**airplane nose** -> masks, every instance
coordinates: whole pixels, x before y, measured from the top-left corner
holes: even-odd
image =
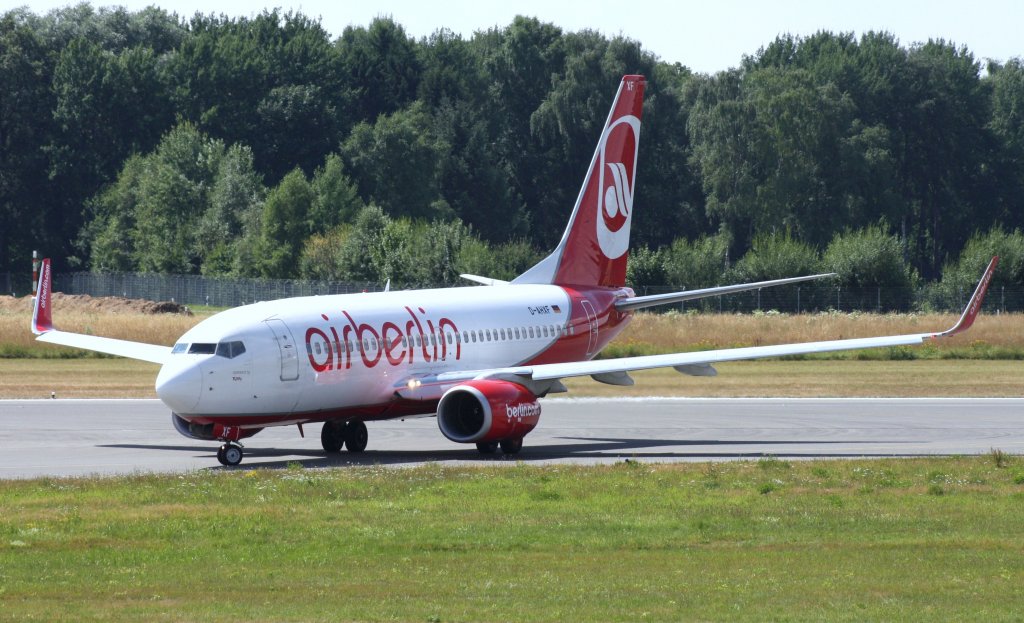
[[[202,387],[202,376],[198,365],[173,366],[165,364],[161,369],[156,380],[156,391],[160,399],[174,412],[187,414],[192,412],[198,404]]]

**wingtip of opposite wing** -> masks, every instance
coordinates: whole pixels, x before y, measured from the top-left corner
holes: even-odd
[[[52,283],[51,262],[49,258],[45,258],[42,262],[40,269],[36,292],[33,302],[33,312],[31,330],[36,335],[42,335],[54,330],[52,319],[52,299],[51,295]]]
[[[956,324],[949,329],[943,332],[934,334],[932,337],[947,337],[961,333],[969,329],[973,324],[980,311],[986,293],[999,260],[999,256],[994,256],[989,263],[968,303]]]

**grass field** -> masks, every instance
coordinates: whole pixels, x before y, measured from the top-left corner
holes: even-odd
[[[985,457],[855,461],[753,462],[585,467],[508,465],[484,468],[385,468],[234,470],[128,477],[0,481],[0,621],[339,621],[678,621],[961,620],[1018,621],[1024,608],[1024,532],[1019,529],[1024,492],[1024,459],[995,452]],[[881,351],[854,359],[762,361],[720,364],[717,378],[694,378],[663,370],[636,373],[634,388],[612,387],[584,379],[569,379],[570,395],[810,396],[1021,396],[1024,315],[983,317],[972,332],[935,349]],[[609,353],[623,355],[925,331],[952,325],[953,316],[707,316],[642,314]],[[157,366],[119,359],[89,357],[35,343],[28,335],[24,314],[0,312],[0,397],[152,397]],[[202,317],[80,312],[56,320],[69,330],[168,344]]]
[[[611,357],[786,343],[938,331],[952,326],[958,317],[951,314],[868,314],[854,313],[784,314],[770,313],[748,314],[706,314],[669,312],[665,314],[638,313],[627,328],[601,355]],[[132,313],[131,308],[118,305],[123,299],[68,299],[55,301],[54,321],[59,328],[70,331],[171,346],[181,334],[217,310],[202,309],[193,315]],[[1024,360],[1024,314],[981,315],[974,327],[966,334],[917,348],[881,349],[817,356],[828,359],[991,359]],[[36,342],[28,329],[32,309],[28,300],[0,296],[0,358],[94,358],[99,356],[86,351]]]
[[[1000,360],[947,360],[879,361],[832,360],[828,361],[761,361],[717,364],[719,376],[713,378],[684,376],[672,370],[655,370],[632,373],[637,383],[631,387],[612,386],[594,382],[589,377],[566,379],[569,396],[647,396],[756,397],[773,396],[796,397],[905,397],[925,396],[948,397],[1016,397],[1024,395],[1024,362]],[[53,391],[58,398],[155,398],[154,383],[159,366],[122,359],[0,359],[0,399],[23,398],[49,398]]]
[[[774,459],[712,464],[647,465],[629,462],[597,468],[508,466],[503,467],[246,471],[94,479],[0,481],[0,620],[165,621],[680,621],[1019,620],[1024,608],[1024,532],[1020,528],[1024,473],[1020,459],[994,454],[980,458],[789,462]]]

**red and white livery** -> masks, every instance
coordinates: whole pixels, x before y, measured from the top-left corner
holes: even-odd
[[[161,364],[155,391],[172,412],[172,423],[181,433],[192,438],[222,442],[217,458],[227,466],[242,461],[242,440],[265,427],[323,422],[321,438],[325,452],[364,451],[367,441],[366,421],[435,414],[442,434],[453,442],[474,443],[481,453],[517,453],[541,415],[540,397],[565,390],[561,379],[586,375],[612,385],[631,385],[630,370],[669,367],[691,375],[715,375],[714,362],[850,349],[916,344],[967,329],[975,318],[997,260],[993,259],[959,323],[944,332],[598,360],[592,358],[625,327],[636,309],[823,277],[815,275],[638,298],[625,284],[630,228],[632,224],[645,79],[638,75],[623,76],[562,240],[549,256],[511,282],[464,274],[465,278],[488,286],[293,298],[252,304],[219,313],[186,332],[172,348],[59,331],[52,324],[50,261],[44,259],[32,323],[37,339]]]

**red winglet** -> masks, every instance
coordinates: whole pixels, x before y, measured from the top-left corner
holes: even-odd
[[[937,334],[936,337],[948,337],[965,331],[971,327],[981,308],[982,303],[995,269],[998,263],[999,257],[995,255],[990,262],[968,304],[957,323],[947,331]]]
[[[33,334],[40,335],[53,330],[52,317],[51,294],[52,279],[50,258],[45,258],[42,263],[37,286],[37,294],[34,300],[32,326]]]

